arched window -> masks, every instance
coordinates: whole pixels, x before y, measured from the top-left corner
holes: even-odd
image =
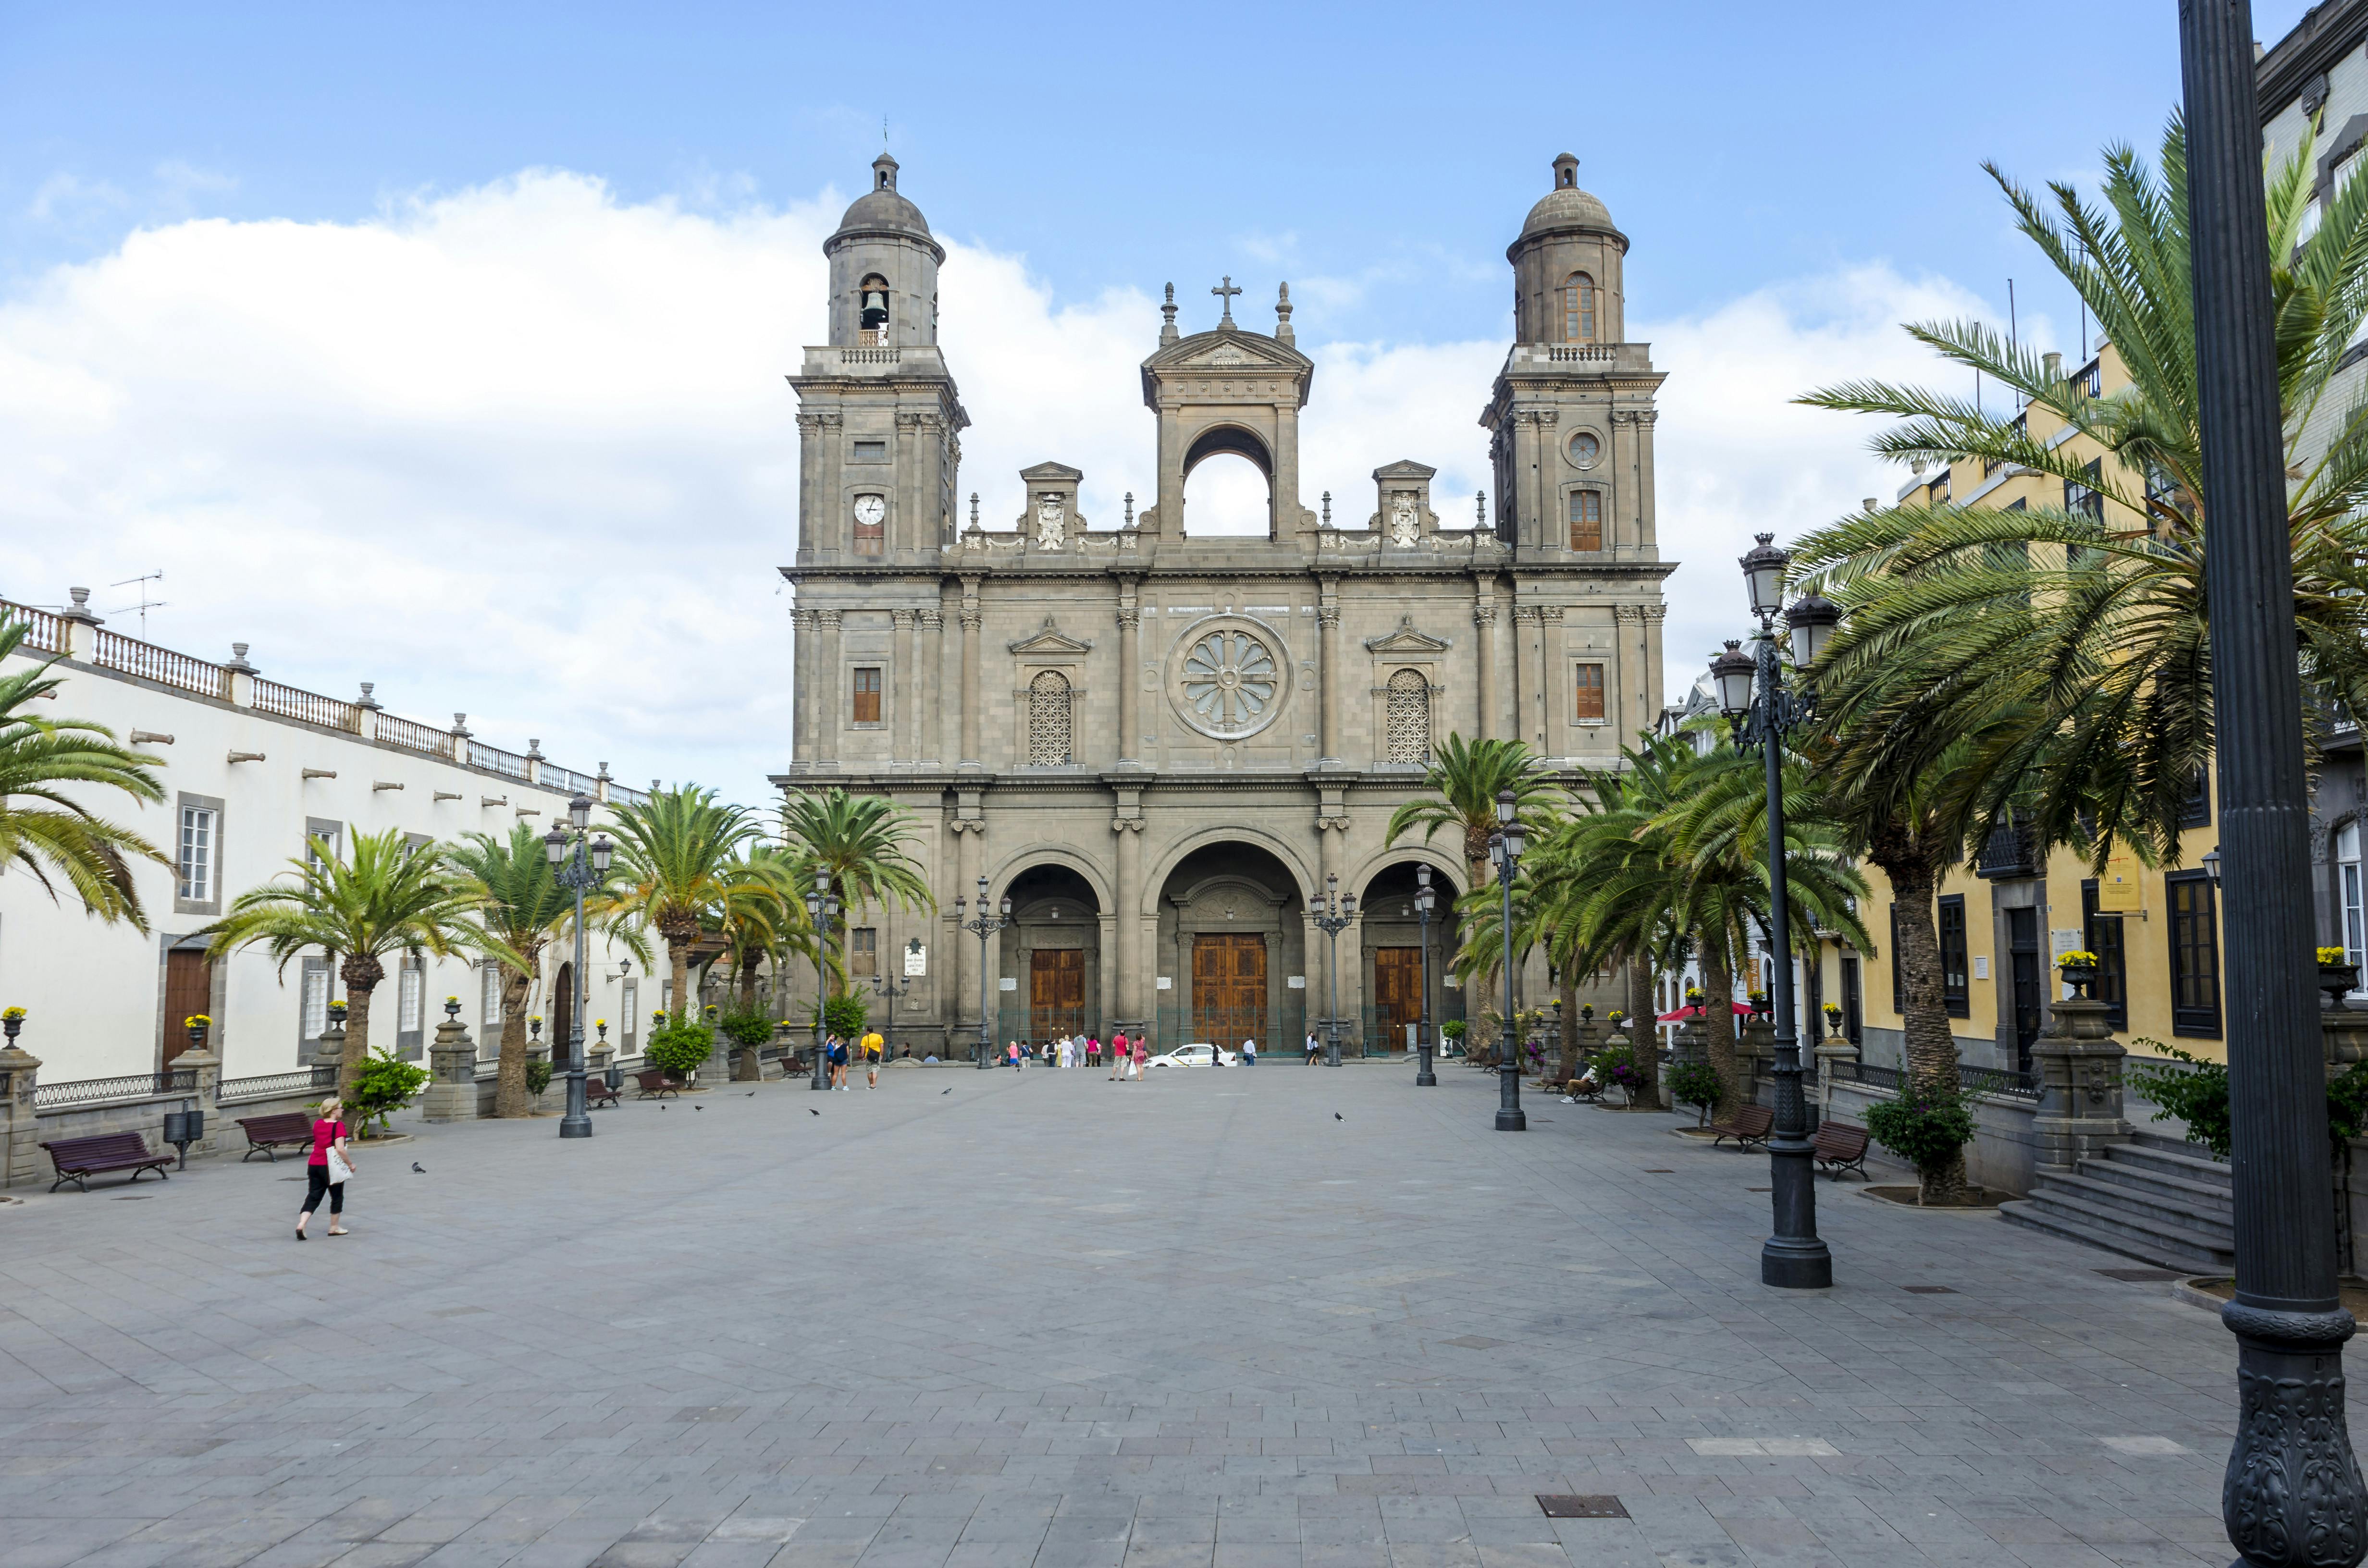
[[[1056,671],[1044,671],[1037,675],[1030,685],[1028,756],[1030,765],[1064,765],[1072,761],[1072,716],[1070,682]]]
[[[859,345],[868,347],[880,346],[885,342],[890,321],[888,283],[882,275],[872,274],[865,277],[860,285]]]
[[[1588,274],[1578,272],[1571,275],[1563,290],[1564,339],[1568,342],[1592,342],[1596,335],[1597,300],[1595,285]]]
[[[1387,761],[1394,764],[1428,764],[1431,751],[1429,691],[1428,678],[1417,670],[1401,669],[1387,681],[1385,727]]]

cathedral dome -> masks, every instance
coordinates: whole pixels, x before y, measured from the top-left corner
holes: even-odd
[[[921,210],[896,190],[897,163],[884,152],[872,165],[876,178],[874,187],[849,206],[843,216],[837,232],[893,230],[928,238],[930,232]]]
[[[1577,159],[1567,152],[1554,159],[1555,187],[1534,205],[1522,226],[1521,237],[1559,230],[1589,229],[1617,232],[1606,207],[1598,198],[1576,185]]]

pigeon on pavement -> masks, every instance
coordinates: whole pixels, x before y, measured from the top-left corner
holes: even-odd
[[[423,1166],[416,1161],[411,1164],[411,1168],[414,1173],[420,1174],[426,1174]]]
[[[703,1111],[703,1106],[695,1104],[693,1108],[695,1111]]]
[[[819,1110],[813,1108],[808,1108],[810,1115],[819,1117]]]
[[[941,1090],[941,1095],[951,1094],[951,1085],[946,1088]]]
[[[1344,1119],[1340,1114],[1341,1113],[1335,1112],[1335,1119],[1337,1122]]]

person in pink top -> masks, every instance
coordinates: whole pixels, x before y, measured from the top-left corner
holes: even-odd
[[[1133,1076],[1138,1081],[1144,1076],[1148,1053],[1146,1038],[1139,1034],[1133,1042],[1132,1051]]]
[[[332,1096],[320,1104],[318,1119],[313,1123],[312,1147],[307,1166],[308,1190],[295,1229],[296,1240],[306,1240],[306,1226],[325,1192],[330,1201],[331,1221],[327,1234],[334,1236],[347,1234],[341,1222],[344,1182],[342,1176],[332,1178],[332,1154],[339,1167],[350,1171],[350,1154],[347,1145],[347,1129],[341,1119],[342,1103]]]

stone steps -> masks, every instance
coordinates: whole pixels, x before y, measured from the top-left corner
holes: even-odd
[[[2074,1171],[2052,1171],[2041,1177],[2028,1197],[2001,1205],[2001,1217],[2013,1223],[2063,1236],[2163,1267],[2214,1272],[2233,1267],[2233,1205],[2228,1167],[2203,1155],[2195,1145],[2140,1132],[2126,1143],[2109,1145],[2098,1157],[2083,1159]]]

